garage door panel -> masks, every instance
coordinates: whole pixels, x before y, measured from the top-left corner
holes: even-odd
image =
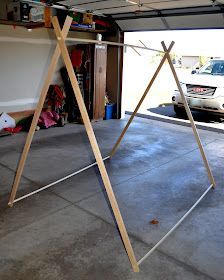
[[[185,1],[187,0],[182,0],[178,1],[167,1],[163,2],[159,1],[150,1],[152,2],[150,5],[152,8],[157,9],[161,9],[159,10],[166,9],[173,9],[178,8],[193,7],[202,6],[211,5],[211,1],[207,0],[198,0],[200,1],[191,0]],[[149,1],[148,1],[149,4],[151,2]],[[158,3],[155,3],[156,2]]]
[[[125,20],[117,21],[118,24],[123,31],[127,31],[132,30],[130,31],[147,30],[156,30],[160,29],[162,30],[166,29],[163,23],[160,18],[143,18],[145,19],[139,18],[141,19],[137,19]]]
[[[166,20],[168,24],[171,29],[181,29],[200,28],[216,28],[223,27],[224,23],[224,20],[222,15],[221,14],[215,15],[211,15],[207,14],[209,15],[186,16],[174,17],[167,17]]]
[[[132,31],[149,30],[147,31],[154,30],[162,30],[166,29],[167,31],[167,26],[169,26],[169,29],[187,29],[210,28],[224,28],[224,20],[221,14],[212,15],[208,14],[209,15],[200,15],[184,16],[168,17],[164,18],[166,22],[166,27],[163,21],[159,18],[144,18],[125,20],[118,20],[116,21],[120,27],[124,31]]]
[[[129,14],[130,12],[134,12],[138,10],[138,7],[135,5],[130,5],[132,6],[124,7],[115,8],[105,9],[100,9],[97,11],[105,14],[113,14],[126,13],[128,10]],[[150,11],[153,10],[147,7],[141,7],[141,11]]]
[[[69,1],[65,1],[61,2],[61,3],[72,6],[77,6],[81,8],[88,9],[86,10],[91,9],[95,10],[95,9],[119,7],[123,6],[128,8],[130,6],[136,6],[137,8],[137,5],[133,5],[127,2],[122,0],[108,1],[96,1],[84,0],[86,1],[78,0],[71,0]]]

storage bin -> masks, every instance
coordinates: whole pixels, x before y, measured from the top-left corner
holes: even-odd
[[[107,104],[105,107],[105,120],[112,119],[114,117],[116,110],[116,103],[114,104]]]

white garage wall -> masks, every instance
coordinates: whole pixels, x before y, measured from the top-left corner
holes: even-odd
[[[0,43],[0,62],[1,60],[0,69],[0,111],[12,112],[25,110],[34,108],[39,96],[48,67],[54,47],[49,45],[40,45],[20,43]],[[54,83],[61,82],[57,71],[52,82]]]
[[[25,28],[8,26],[0,25],[0,112],[14,112],[34,109],[38,100],[44,81],[56,44],[55,37],[53,30],[43,28],[35,29],[30,32]],[[95,34],[91,34],[86,32],[69,32],[69,37],[84,38],[95,39]],[[63,64],[61,59],[60,59],[52,81],[52,83],[62,84],[59,70]]]
[[[34,108],[39,97],[48,68],[55,46],[55,41],[43,41],[48,37],[47,33],[42,35],[46,38],[41,40],[43,44],[38,43],[32,38],[24,38],[17,40],[13,37],[7,36],[7,32],[5,32],[4,36],[0,37],[0,112],[13,112],[26,110]],[[57,71],[53,79],[53,83],[61,82],[59,72]],[[19,30],[13,33],[16,35],[21,32],[19,27]],[[58,69],[59,69],[63,62],[58,63]],[[12,26],[8,30],[12,32]],[[35,37],[34,33],[31,37]]]

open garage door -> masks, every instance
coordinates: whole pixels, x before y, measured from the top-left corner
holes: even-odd
[[[67,8],[73,8],[80,11],[90,11],[99,14],[112,17],[118,24],[122,31],[158,30],[186,29],[197,28],[224,28],[224,19],[223,15],[224,9],[224,0],[97,0],[93,1],[89,0],[76,0],[54,1],[50,0],[49,2],[65,6]]]

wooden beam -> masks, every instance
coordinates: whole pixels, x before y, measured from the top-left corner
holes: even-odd
[[[137,48],[131,47],[135,53],[136,53],[140,56],[142,55],[135,49]]]
[[[17,121],[22,119],[28,117],[32,116],[35,112],[35,110],[30,109],[32,110],[19,111],[15,112],[11,112],[7,113],[9,115]]]
[[[204,162],[205,167],[207,171],[209,179],[214,188],[216,184],[211,170],[207,159],[206,157],[202,143],[196,127],[192,114],[190,109],[185,95],[180,84],[176,71],[171,60],[170,56],[168,54],[167,59],[169,64],[173,75],[177,86],[179,91],[188,117],[191,124],[192,129],[199,148],[200,150],[201,155]],[[162,45],[165,52],[167,52],[168,51],[164,42],[161,42]]]
[[[123,138],[130,125],[138,111],[148,93],[152,86],[161,69],[165,62],[169,53],[171,50],[174,44],[174,42],[173,41],[170,45],[168,50],[164,55],[152,78],[147,86],[145,91],[137,105],[134,111],[128,121],[125,127],[121,133],[121,134],[115,144],[110,153],[110,157],[112,157],[115,153]]]
[[[12,208],[14,200],[15,199],[18,188],[24,168],[26,161],[30,148],[35,131],[41,111],[42,111],[43,106],[52,78],[53,74],[55,71],[59,57],[60,57],[60,49],[58,45],[57,45],[56,49],[52,58],[52,60],[48,70],[44,84],[34,115],[28,135],[26,141],[21,157],[19,163],[16,174],[11,192],[9,201],[8,205]],[[68,33],[72,20],[72,18],[67,17],[63,28],[62,35],[60,36],[66,37]]]
[[[132,48],[141,49],[147,50],[160,53],[164,53],[165,52],[157,49],[151,48],[150,48],[142,46],[134,45],[130,44],[120,43],[108,41],[103,41],[87,39],[73,38],[66,38],[65,41],[68,42],[74,42],[90,43],[95,44],[110,45],[120,47],[128,47]]]
[[[123,241],[130,261],[134,271],[138,273],[139,269],[134,253],[134,252],[127,233],[117,202],[108,176],[96,138],[88,115],[81,92],[77,80],[68,52],[63,35],[60,29],[59,23],[57,17],[53,17],[52,21],[55,32],[64,62],[73,88],[74,94],[76,98],[85,127],[97,164],[105,187],[112,209]]]

